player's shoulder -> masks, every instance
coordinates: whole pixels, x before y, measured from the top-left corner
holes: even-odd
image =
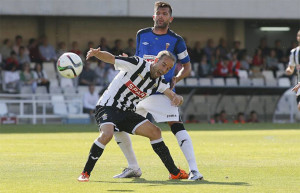
[[[151,27],[147,27],[147,28],[140,29],[137,33],[137,35],[142,35],[140,34],[148,33],[152,31],[152,28]]]
[[[290,53],[294,53],[296,50],[300,50],[300,46],[299,46],[295,48],[293,48],[290,52]]]
[[[168,32],[169,35],[172,36],[181,41],[184,41],[182,37],[178,34],[173,31],[174,30],[169,29]]]

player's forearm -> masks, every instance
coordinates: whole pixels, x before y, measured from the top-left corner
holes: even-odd
[[[175,94],[172,90],[168,88],[168,90],[167,88],[163,94],[165,95],[172,101]]]
[[[109,53],[109,52],[104,51],[100,51],[96,53],[95,56],[96,57],[100,60],[101,60],[106,63],[114,64],[115,62],[115,56]]]
[[[180,70],[176,76],[176,82],[178,82],[183,79],[189,76],[190,76],[191,70],[191,63],[189,62],[184,64],[183,65],[183,66],[181,70]]]

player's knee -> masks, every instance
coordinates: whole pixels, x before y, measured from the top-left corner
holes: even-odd
[[[108,143],[111,139],[112,139],[113,135],[114,132],[109,130],[105,130],[101,131],[101,133],[100,138],[104,141]]]
[[[176,133],[180,131],[185,130],[184,125],[181,123],[176,122],[178,123],[174,123],[170,126],[171,128],[171,130],[174,135],[176,135]]]
[[[154,126],[153,126],[150,133],[149,139],[152,140],[160,139],[161,137],[161,131],[158,127]]]

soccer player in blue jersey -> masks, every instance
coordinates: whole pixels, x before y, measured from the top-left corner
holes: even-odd
[[[176,76],[174,76],[175,66],[166,74],[164,76],[167,82],[171,82],[171,87],[174,91],[175,84],[184,78],[190,75],[191,67],[190,60],[185,43],[182,37],[178,35],[169,29],[169,25],[173,20],[171,7],[168,3],[162,2],[156,2],[154,8],[154,13],[153,18],[155,27],[142,29],[138,31],[136,39],[136,55],[148,61],[153,61],[158,53],[163,50],[167,50],[174,54],[178,60],[182,63],[183,67]],[[172,106],[170,100],[166,97],[160,94],[155,94],[140,102],[137,106],[136,112],[141,115],[146,116],[148,112],[152,115],[156,122],[168,122],[172,132],[176,136],[178,143],[188,162],[190,171],[188,180],[199,180],[203,179],[203,175],[198,170],[191,139],[184,127],[179,115],[179,111],[178,107]],[[128,134],[124,132],[119,132],[114,135],[116,140],[125,156],[128,162],[128,167],[120,174],[113,177],[117,178],[140,177],[142,173],[137,162],[132,146],[130,138]]]

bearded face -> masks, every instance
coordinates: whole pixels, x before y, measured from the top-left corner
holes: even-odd
[[[159,28],[163,29],[168,28],[169,24],[171,23],[173,19],[170,14],[169,9],[170,8],[158,8],[153,17],[154,22],[154,26],[155,28]]]

